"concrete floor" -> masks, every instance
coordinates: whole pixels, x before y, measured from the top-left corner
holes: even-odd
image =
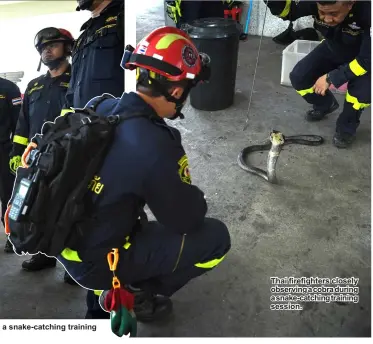
[[[172,123],[181,131],[190,162],[193,181],[206,192],[210,215],[223,220],[229,227],[232,239],[232,249],[224,262],[215,270],[191,282],[174,296],[174,316],[167,324],[140,325],[139,336],[162,337],[226,336],[235,337],[352,337],[371,336],[371,310],[371,213],[370,110],[363,113],[358,138],[350,150],[337,150],[331,143],[336,117],[336,113],[320,123],[310,124],[302,119],[307,106],[292,89],[279,86],[282,48],[268,39],[263,40],[262,49],[248,129],[243,133],[259,37],[251,37],[240,45],[235,104],[227,110],[212,113],[194,110],[189,104],[185,108],[186,119]],[[21,272],[20,265],[23,259],[14,255],[7,255],[0,251],[0,267],[2,294],[0,305],[0,319],[33,318],[48,319],[83,318],[85,311],[85,290],[63,284],[63,271],[61,267],[36,273]],[[270,311],[270,280],[271,276],[359,277],[360,303],[346,305],[315,303],[308,303],[302,311]],[[327,142],[320,147],[309,147],[297,145],[287,146],[281,154],[278,165],[279,185],[274,186],[239,169],[236,163],[237,154],[243,147],[265,140],[271,129],[281,130],[285,135],[314,134],[323,136]],[[150,29],[163,24],[161,1],[157,0],[157,5],[137,18],[138,40]],[[252,158],[256,164],[264,166],[266,154],[258,154]],[[337,96],[342,105],[343,96]]]

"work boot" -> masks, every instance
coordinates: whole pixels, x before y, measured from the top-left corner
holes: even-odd
[[[43,254],[35,254],[37,255],[33,255],[31,259],[27,260],[22,263],[22,268],[27,271],[37,271],[41,270],[45,268],[55,267],[56,265],[56,260],[57,259],[48,257]]]
[[[331,113],[335,111],[339,108],[339,104],[333,95],[333,100],[332,105],[328,108],[330,109],[324,110],[316,109],[314,108],[306,112],[306,120],[310,122],[322,120],[326,115]]]
[[[65,271],[64,276],[64,282],[71,285],[76,285],[74,286],[78,285],[74,279]]]
[[[336,132],[333,138],[333,144],[338,148],[343,148],[341,149],[347,148],[351,145],[354,140],[356,136],[352,134],[348,133],[345,132],[345,133],[337,131]]]
[[[14,253],[13,246],[9,240],[8,238],[5,244],[4,251],[7,253]]]
[[[156,295],[142,291],[139,289],[130,286],[126,286],[126,289],[135,295],[135,299],[134,310],[136,318],[139,322],[151,322],[155,321],[162,320],[171,314],[173,306],[171,301],[169,297],[164,296],[160,295]]]

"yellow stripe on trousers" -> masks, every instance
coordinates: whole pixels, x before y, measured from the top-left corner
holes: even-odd
[[[82,261],[79,256],[77,251],[75,251],[69,248],[65,248],[61,253],[61,256],[67,260],[70,261],[81,263]],[[129,236],[126,237],[126,242],[123,246],[123,248],[127,250],[131,245],[131,243],[127,240],[129,240]],[[103,291],[104,290],[94,290],[94,294],[98,296],[100,296]]]
[[[207,269],[211,269],[218,265],[225,257],[225,254],[223,257],[202,263],[198,263],[194,265],[197,267]]]
[[[359,102],[359,100],[355,97],[350,95],[348,91],[346,93],[346,101],[349,103],[353,104],[353,108],[356,110],[361,110],[370,106],[370,104],[368,103],[363,103]]]
[[[308,94],[310,94],[314,93],[314,90],[312,86],[311,88],[303,90],[297,90],[297,93],[301,95],[302,97]]]

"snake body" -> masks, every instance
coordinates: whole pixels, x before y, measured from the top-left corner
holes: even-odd
[[[237,162],[240,168],[248,172],[258,176],[273,184],[277,183],[276,168],[277,161],[283,146],[290,144],[297,144],[313,146],[321,145],[324,141],[323,137],[316,135],[299,135],[286,137],[280,132],[273,130],[270,135],[270,138],[262,144],[249,146],[241,150],[238,156]],[[266,151],[269,150],[267,161],[267,171],[253,166],[248,163],[247,160],[248,155],[254,152],[262,151]]]

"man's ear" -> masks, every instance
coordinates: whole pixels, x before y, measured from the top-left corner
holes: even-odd
[[[171,91],[171,96],[177,99],[181,98],[181,97],[183,93],[183,88],[181,87],[174,87]]]

